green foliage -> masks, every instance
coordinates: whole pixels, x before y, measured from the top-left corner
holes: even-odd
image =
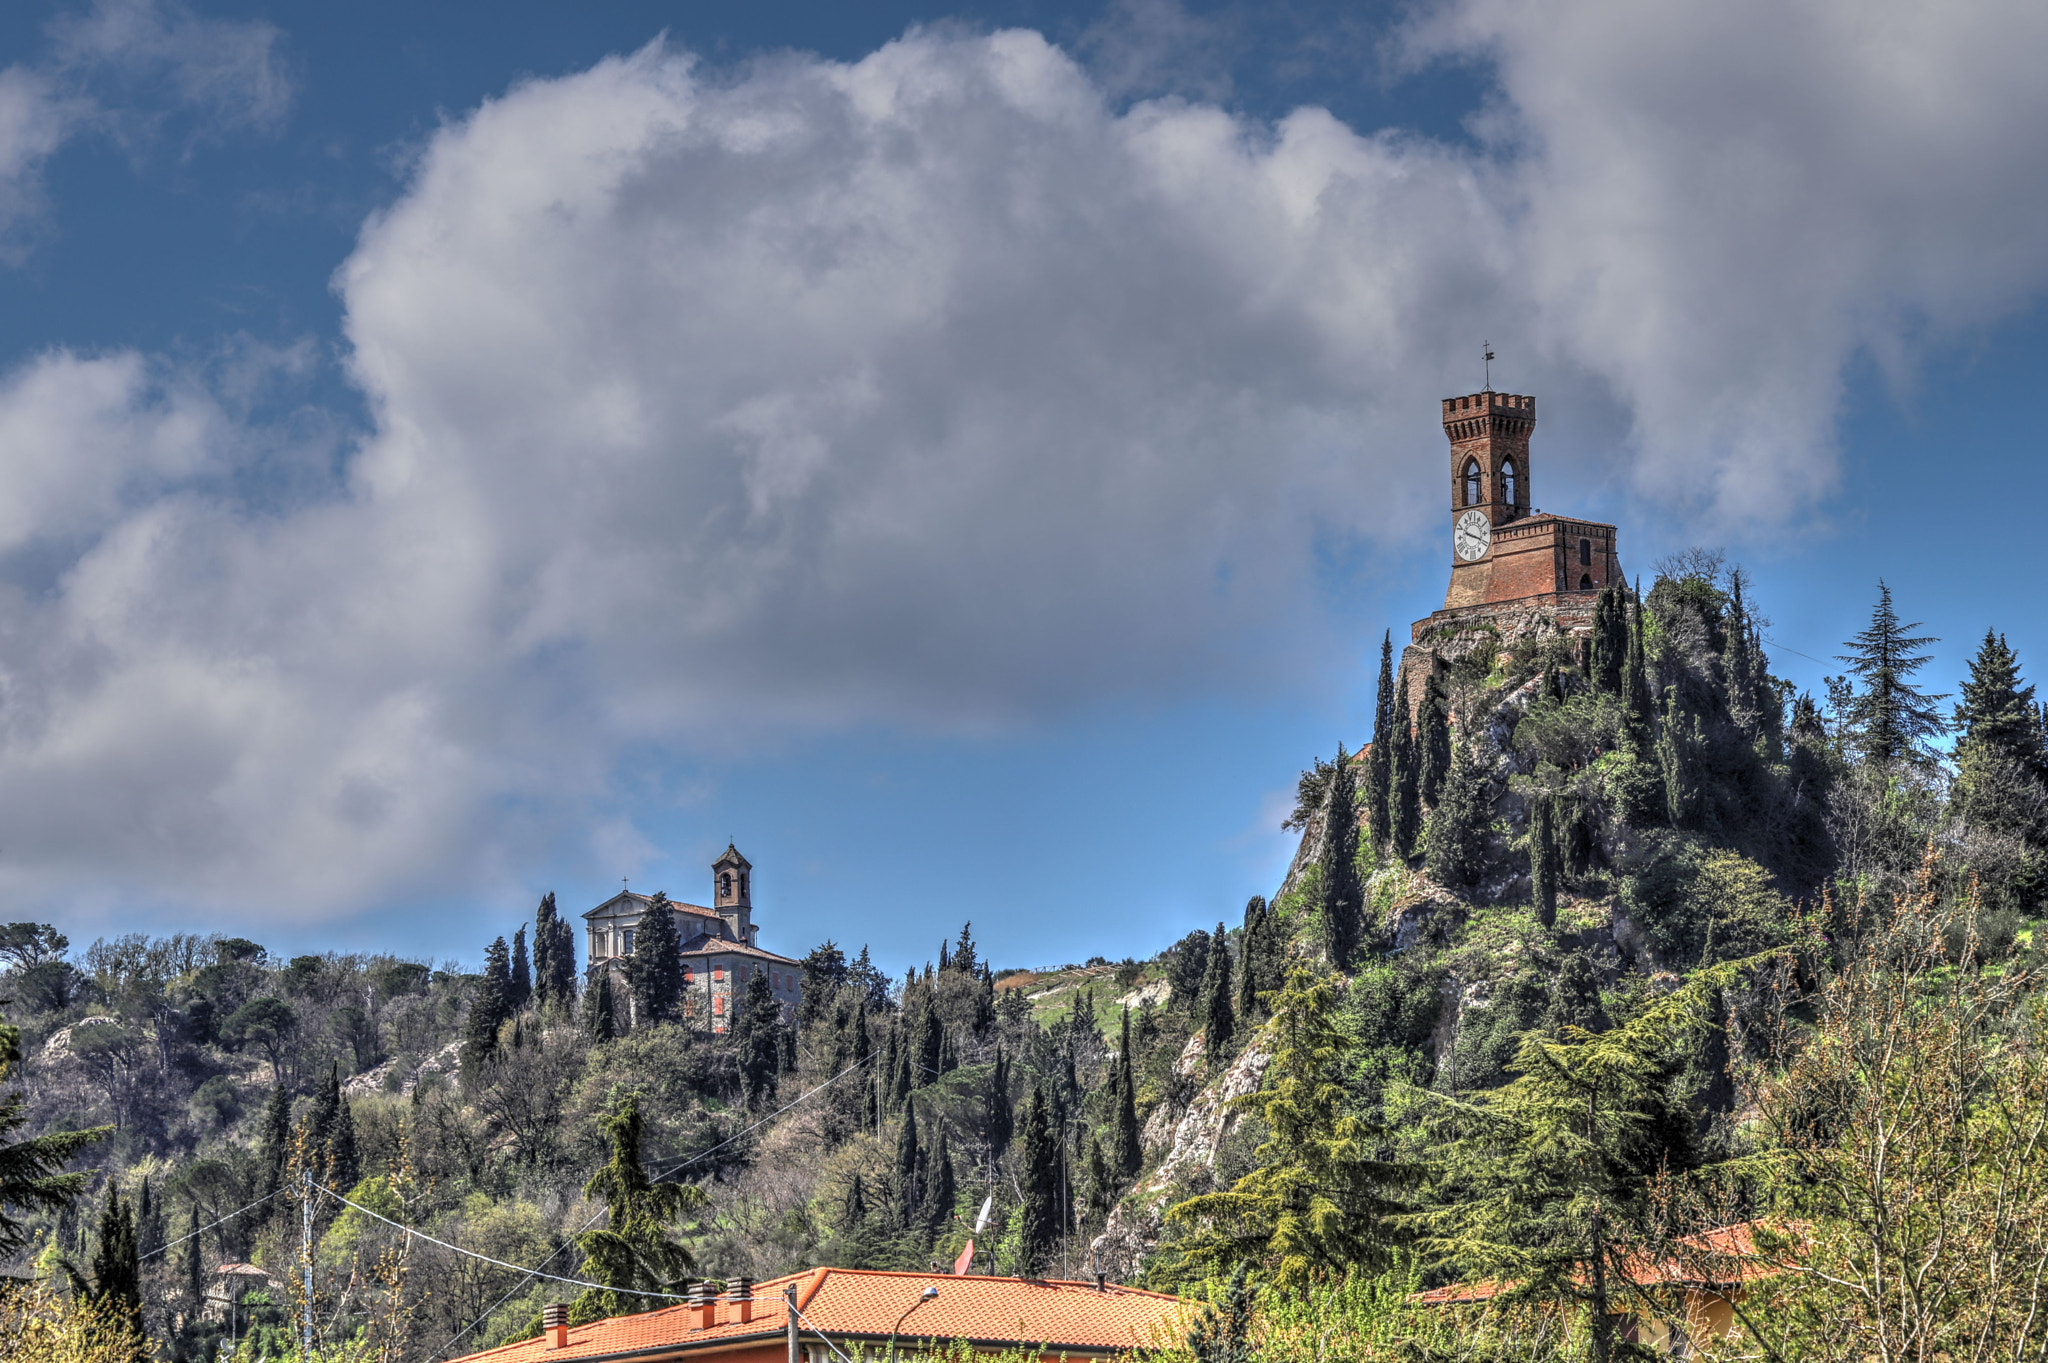
[[[498,937],[487,949],[482,983],[470,1005],[465,1031],[461,1058],[465,1076],[474,1079],[497,1053],[499,1028],[510,1017],[510,964],[508,947],[503,937]]]
[[[637,1094],[623,1094],[604,1124],[611,1156],[585,1186],[585,1195],[604,1201],[606,1223],[579,1235],[577,1242],[585,1257],[585,1274],[602,1288],[586,1289],[573,1304],[572,1320],[584,1321],[651,1309],[663,1304],[660,1299],[632,1294],[675,1292],[696,1264],[688,1249],[674,1238],[678,1222],[709,1203],[702,1190],[692,1185],[654,1182],[640,1160],[643,1123]]]
[[[1946,696],[1926,693],[1912,685],[1912,678],[1932,657],[1923,650],[1937,639],[1910,635],[1919,622],[1900,623],[1887,585],[1880,579],[1880,596],[1869,625],[1845,643],[1850,652],[1838,656],[1861,685],[1850,694],[1844,717],[1847,739],[1868,760],[1882,767],[1902,762],[1925,764],[1933,759],[1928,744],[1946,730],[1937,705]]]
[[[1376,845],[1386,845],[1390,840],[1392,830],[1391,799],[1396,717],[1395,678],[1392,663],[1391,635],[1389,631],[1383,638],[1372,737],[1367,753],[1363,778],[1367,807],[1367,822]],[[1339,766],[1343,765],[1340,747]]]
[[[1432,673],[1425,678],[1422,698],[1415,717],[1416,764],[1418,775],[1418,798],[1420,805],[1434,809],[1440,798],[1443,784],[1448,774],[1451,760],[1451,740],[1448,711],[1445,705],[1441,681]]]
[[[1216,1063],[1227,1057],[1236,1026],[1232,995],[1231,964],[1224,925],[1219,922],[1215,933],[1203,990],[1204,1009],[1205,1050],[1210,1062]]]
[[[1485,797],[1485,780],[1471,754],[1471,744],[1462,739],[1457,743],[1441,798],[1429,823],[1426,842],[1426,858],[1429,871],[1441,883],[1457,890],[1475,887],[1486,870],[1486,838],[1491,815]]]
[[[1169,1210],[1169,1220],[1191,1231],[1182,1251],[1189,1262],[1220,1272],[1251,1263],[1267,1271],[1276,1287],[1289,1290],[1340,1276],[1352,1267],[1384,1264],[1392,1249],[1386,1219],[1394,1207],[1388,1192],[1406,1177],[1375,1154],[1381,1135],[1369,1117],[1354,1110],[1345,1089],[1353,1040],[1342,1027],[1336,983],[1297,968],[1277,1001],[1270,1029],[1275,1051],[1260,1091],[1236,1100],[1239,1107],[1260,1113],[1272,1136],[1256,1151],[1259,1165],[1226,1191],[1192,1197]]]
[[[627,981],[634,1003],[635,1025],[650,1025],[674,1020],[679,1016],[684,992],[684,970],[680,954],[682,943],[675,915],[664,892],[656,892],[634,931],[633,953],[626,960]]]
[[[1358,867],[1359,843],[1353,762],[1339,743],[1323,813],[1323,853],[1319,863],[1321,872],[1319,912],[1323,930],[1323,947],[1332,963],[1340,969],[1349,968],[1362,928],[1363,893]]]

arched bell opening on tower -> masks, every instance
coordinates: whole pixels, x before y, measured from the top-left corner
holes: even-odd
[[[1464,476],[1464,506],[1477,506],[1483,502],[1483,480],[1480,466],[1476,460],[1467,461]]]

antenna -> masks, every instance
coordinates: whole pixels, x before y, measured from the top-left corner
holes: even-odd
[[[1490,363],[1496,357],[1490,347],[1490,341],[1482,341],[1485,380],[1484,385],[1484,391],[1491,392],[1490,375]]]

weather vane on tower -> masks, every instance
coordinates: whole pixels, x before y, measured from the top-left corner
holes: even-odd
[[[1483,391],[1491,392],[1490,373],[1490,363],[1495,356],[1490,347],[1490,341],[1482,341],[1483,353],[1484,377]]]

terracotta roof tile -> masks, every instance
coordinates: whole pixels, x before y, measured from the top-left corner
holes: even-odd
[[[905,1341],[962,1339],[995,1344],[1045,1345],[1055,1352],[1115,1353],[1180,1339],[1192,1305],[1172,1296],[1113,1285],[1099,1291],[1093,1283],[823,1268],[756,1284],[750,1322],[738,1321],[738,1302],[716,1301],[712,1328],[699,1328],[696,1309],[686,1304],[569,1328],[566,1349],[550,1349],[545,1337],[500,1346],[457,1363],[563,1363],[624,1357],[715,1356],[782,1336],[786,1326],[783,1287],[795,1281],[806,1341],[815,1342],[815,1329],[838,1343],[848,1339],[885,1339],[908,1307],[900,1338]],[[936,1286],[939,1295],[923,1301],[924,1289]]]

